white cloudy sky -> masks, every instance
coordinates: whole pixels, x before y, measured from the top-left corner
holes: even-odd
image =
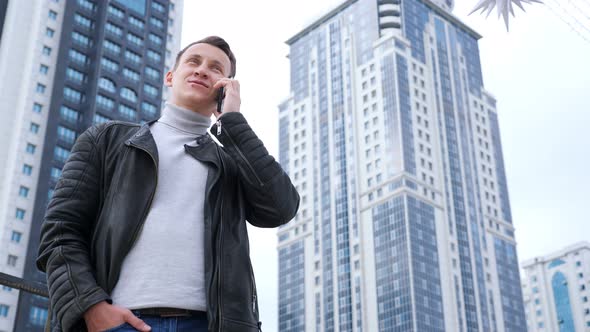
[[[495,16],[485,19],[477,14],[466,16],[477,0],[456,0],[455,15],[481,34],[480,47],[485,88],[497,97],[505,163],[520,261],[552,252],[577,241],[590,241],[590,175],[587,167],[590,161],[590,30],[583,30],[588,41],[576,34],[556,13],[573,24],[578,23],[559,10],[567,7],[568,0],[544,0],[550,6],[537,4],[526,6],[527,13],[517,10],[509,32]],[[229,42],[237,57],[237,78],[241,83],[242,111],[272,154],[278,157],[278,104],[289,95],[289,75],[288,48],[284,42],[326,12],[343,1],[333,0],[307,0],[287,1],[265,0],[223,0],[207,1],[185,0],[182,46],[208,35],[220,35]],[[262,320],[266,331],[277,331],[277,271],[276,231],[250,228],[252,256],[259,290]],[[590,15],[577,15],[578,21],[590,29]],[[589,6],[584,8],[583,13],[590,14]],[[581,7],[588,3],[578,2]]]

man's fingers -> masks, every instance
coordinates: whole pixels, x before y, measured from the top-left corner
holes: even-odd
[[[239,93],[240,86],[239,85],[239,81],[232,79],[226,78],[222,78],[217,81],[213,86],[214,89],[218,89],[222,87],[231,88],[235,90]]]
[[[145,332],[151,331],[151,327],[147,325],[144,321],[134,315],[129,310],[129,314],[125,315],[125,319],[127,323],[131,325],[136,329],[140,331]]]

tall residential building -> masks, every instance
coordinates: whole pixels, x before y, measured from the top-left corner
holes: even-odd
[[[548,255],[525,261],[522,265],[526,275],[523,279],[523,292],[528,332],[550,331],[571,332],[590,331],[590,242],[580,242]]]
[[[141,122],[159,117],[163,92],[163,74],[173,63],[175,54],[179,50],[183,0],[46,0],[30,1],[10,0],[0,2],[1,31],[0,48],[0,150],[0,271],[30,280],[45,282],[45,277],[35,266],[40,229],[45,209],[61,170],[78,135],[91,125],[111,119]],[[47,299],[4,287],[0,291],[0,331],[41,331],[47,315]]]
[[[484,89],[478,47],[479,35],[451,14],[453,0],[348,0],[288,40],[291,69],[291,95],[279,107],[280,162],[290,175],[301,194],[300,211],[295,220],[279,229],[279,331],[524,331],[526,327],[515,242],[499,129],[495,98]]]

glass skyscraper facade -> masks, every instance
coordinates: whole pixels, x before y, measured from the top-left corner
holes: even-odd
[[[0,128],[3,132],[0,169],[0,271],[45,284],[45,275],[37,270],[35,263],[39,242],[39,234],[46,207],[62,168],[77,137],[91,125],[111,120],[118,120],[140,123],[159,117],[162,99],[167,94],[163,86],[163,75],[172,65],[180,46],[180,32],[183,0],[70,0],[24,1],[2,1],[3,28],[0,49],[0,71],[5,79],[2,83],[2,115],[6,119]],[[47,299],[4,287],[0,292],[0,331],[42,331],[47,317]]]
[[[301,207],[296,219],[279,229],[279,331],[525,331],[526,325],[514,236],[495,99],[483,86],[478,47],[479,35],[452,15],[453,1],[405,0],[348,0],[290,39],[291,96],[279,106],[279,159],[301,193]]]

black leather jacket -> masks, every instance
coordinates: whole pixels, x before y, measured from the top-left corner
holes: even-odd
[[[47,273],[52,319],[52,331],[86,331],[82,313],[100,301],[110,301],[109,295],[116,284],[123,261],[139,234],[151,204],[157,184],[158,152],[147,123],[143,126],[120,122],[111,122],[89,128],[79,137],[63,170],[47,210],[42,228],[37,267]],[[196,147],[185,146],[186,152],[195,158],[211,166],[207,180],[205,200],[205,277],[207,288],[207,314],[210,331],[258,331],[260,327],[255,282],[249,254],[249,244],[245,220],[258,227],[275,227],[286,223],[295,216],[299,203],[299,195],[286,174],[262,144],[240,113],[228,113],[221,117],[222,126],[214,125],[210,130],[224,146],[219,146],[208,134],[198,138]]]

